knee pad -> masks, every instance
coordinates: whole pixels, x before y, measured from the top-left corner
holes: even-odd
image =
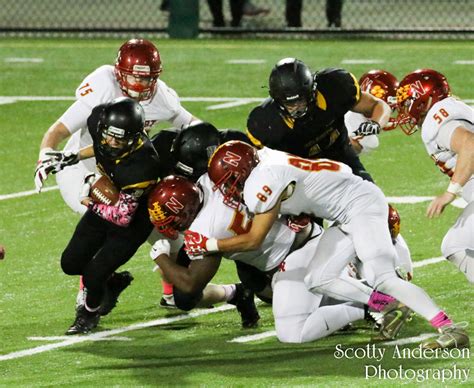
[[[202,291],[198,293],[194,294],[190,294],[180,291],[177,287],[173,287],[173,294],[176,306],[180,309],[184,311],[189,311],[195,308],[202,298],[203,294]]]
[[[81,275],[82,273],[83,268],[81,268],[79,260],[75,260],[75,257],[71,256],[65,251],[62,255],[61,258],[60,265],[61,263],[61,268],[64,273],[68,275]]]

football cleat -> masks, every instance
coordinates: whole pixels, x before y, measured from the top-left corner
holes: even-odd
[[[175,303],[174,296],[173,294],[163,294],[163,295],[159,303],[159,306],[163,308],[172,309],[177,309],[177,307]]]
[[[129,286],[134,279],[130,272],[124,271],[125,272],[115,273],[108,279],[106,284],[104,297],[101,305],[98,313],[102,316],[108,315],[117,304],[119,295]]]
[[[453,324],[439,329],[441,333],[440,337],[428,339],[424,341],[422,345],[424,349],[455,349],[470,348],[470,340],[466,330],[464,329],[468,326],[467,322],[462,322],[457,324]]]
[[[98,312],[90,312],[86,310],[85,306],[80,306],[76,312],[76,317],[74,322],[65,333],[67,335],[85,334],[89,333],[92,329],[96,328],[100,319],[100,316]]]
[[[378,331],[377,335],[372,339],[376,340],[392,340],[396,338],[405,323],[411,320],[414,314],[413,310],[412,310],[405,305],[397,301],[395,301],[387,305],[381,312],[382,316],[377,322],[378,326]]]
[[[236,291],[234,296],[228,303],[236,306],[241,316],[242,328],[253,328],[257,326],[259,321],[260,317],[255,304],[254,298],[254,294],[251,290],[247,289],[240,283],[236,285]]]

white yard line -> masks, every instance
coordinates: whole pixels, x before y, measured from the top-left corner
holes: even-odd
[[[474,60],[457,60],[453,62],[453,64],[464,65],[474,65]]]
[[[265,59],[232,59],[225,62],[228,64],[263,64],[267,62]]]
[[[343,59],[341,62],[341,64],[379,64],[384,63],[384,60],[376,59]]]
[[[236,307],[228,304],[227,304],[216,308],[203,310],[201,310],[168,318],[163,318],[151,321],[134,324],[125,327],[103,331],[87,335],[72,336],[60,342],[36,347],[14,352],[0,356],[0,361],[4,361],[14,359],[30,356],[48,351],[65,347],[89,341],[93,341],[102,340],[107,337],[131,331],[168,324],[179,321],[198,317],[224,311],[230,310]]]
[[[37,194],[36,190],[30,190],[26,191],[20,192],[10,194],[0,195],[0,201],[10,199],[23,197],[32,195]],[[46,192],[59,189],[59,187],[57,186],[53,186],[49,187],[42,188],[42,192]]]
[[[447,260],[443,257],[436,257],[434,258],[424,259],[424,260],[413,262],[413,267],[416,268],[424,267],[425,266],[438,263]]]
[[[382,346],[392,346],[410,344],[414,343],[418,343],[426,339],[436,337],[439,335],[435,332],[432,333],[424,333],[418,336],[410,337],[392,341],[386,342],[379,344]]]
[[[4,59],[4,62],[11,63],[40,63],[44,62],[44,59],[42,58],[34,58],[16,57],[8,57]]]
[[[276,336],[276,330],[271,330],[273,331],[269,331],[253,335],[252,335],[237,337],[231,340],[230,340],[226,342],[237,343],[242,343],[256,341],[266,338],[272,337]]]
[[[387,202],[395,204],[415,204],[417,203],[430,201],[435,197],[430,197],[420,196],[422,197],[414,196],[402,196],[398,197],[387,197]],[[3,200],[12,199],[29,196],[37,194],[35,190],[24,191],[15,193],[0,195],[0,201]],[[460,208],[464,208],[467,204],[461,197],[451,203],[451,205]],[[46,192],[60,189],[58,186],[51,186],[42,189],[42,192]]]
[[[28,340],[33,341],[55,341],[68,340],[72,338],[69,336],[49,336],[47,337],[27,337]],[[114,337],[111,337],[96,339],[93,341],[131,341],[132,339],[128,337],[118,336]]]

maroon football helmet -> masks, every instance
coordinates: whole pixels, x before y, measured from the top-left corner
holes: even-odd
[[[213,191],[220,190],[224,197],[224,203],[233,208],[239,208],[241,201],[245,182],[251,172],[259,162],[259,158],[256,148],[242,141],[230,141],[219,146],[210,158],[208,166],[208,173],[210,178],[214,184]]]
[[[399,83],[396,77],[392,74],[384,70],[370,70],[370,71],[362,75],[359,80],[360,90],[372,94],[372,95],[385,101],[390,107],[393,112],[397,106],[396,94]],[[396,124],[396,119],[391,117],[389,123],[382,129],[387,130],[391,130],[395,128]]]
[[[392,110],[396,108],[396,94],[399,83],[396,77],[392,74],[384,70],[370,70],[370,71],[362,75],[359,81],[361,91],[369,93],[383,100],[391,106]]]
[[[148,200],[148,209],[151,221],[158,231],[168,237],[174,239],[178,238],[178,232],[182,232],[189,228],[201,208],[203,201],[203,195],[201,189],[193,182],[183,177],[171,175],[161,180],[153,189],[149,195]]]
[[[126,95],[139,101],[147,100],[151,98],[155,92],[157,80],[162,70],[162,65],[160,55],[156,47],[150,41],[143,39],[131,39],[125,43],[120,47],[115,65],[115,75],[121,89]]]
[[[398,212],[393,206],[389,204],[389,210],[388,221],[390,233],[393,240],[395,240],[399,234],[400,232],[400,216]]]
[[[416,131],[430,108],[437,102],[451,95],[449,85],[445,76],[435,70],[429,69],[419,69],[405,76],[401,82],[397,91],[397,101],[398,111],[397,124],[407,135],[411,135]]]

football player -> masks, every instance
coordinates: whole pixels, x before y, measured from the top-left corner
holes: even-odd
[[[272,279],[273,293],[273,310],[277,335],[280,341],[296,343],[312,341],[328,335],[353,321],[364,318],[364,308],[343,302],[335,305],[322,305],[322,295],[309,292],[304,283],[306,269],[315,251],[322,233],[322,228],[316,224],[309,224],[298,233],[289,228],[285,219],[280,217],[272,226],[261,246],[254,250],[245,252],[231,252],[225,258],[246,264]],[[187,230],[187,236],[210,235],[225,238],[245,233],[251,228],[252,219],[244,203],[235,209],[225,205],[222,193],[213,189],[214,185],[206,173],[194,184],[180,177],[170,176],[161,181],[149,196],[149,208],[153,223],[165,233]],[[186,266],[179,266],[169,259],[169,246],[166,240],[156,242],[151,252],[151,256],[175,286],[175,290],[183,290],[188,295],[200,297],[200,292],[213,277],[220,266],[222,255],[216,252],[211,255],[191,257],[191,263]]]
[[[149,130],[155,123],[167,121],[178,129],[198,119],[181,106],[177,93],[159,78],[163,70],[160,53],[153,43],[144,39],[131,39],[121,46],[114,66],[104,65],[95,70],[84,79],[76,90],[76,100],[44,134],[40,147],[39,158],[35,173],[35,188],[39,193],[49,173],[54,173],[50,165],[52,158],[50,151],[56,150],[61,142],[69,138],[63,150],[68,158],[76,158],[78,150],[93,143],[87,128],[86,122],[95,106],[109,102],[118,97],[125,96],[135,99],[142,105],[145,113],[145,129]],[[84,178],[92,172],[97,172],[95,160],[91,158],[65,168],[56,174],[56,180],[65,203],[74,211],[83,215],[87,209],[79,200]],[[163,282],[164,298],[160,301],[160,305],[168,305],[166,298],[171,302],[172,285]],[[152,243],[162,236],[153,236],[149,237]],[[179,249],[180,243],[174,243],[173,250]],[[78,295],[79,305],[82,298],[82,290]]]
[[[399,83],[394,75],[384,70],[371,70],[360,77],[359,82],[361,91],[369,93],[375,97],[381,99],[388,104],[393,113],[396,109],[396,93]],[[362,114],[351,111],[348,111],[343,118],[348,131],[351,144],[357,154],[363,153],[367,153],[377,148],[379,144],[379,140],[377,134],[367,135],[362,135],[357,132],[361,124],[369,119]],[[391,117],[388,123],[383,129],[388,130],[394,129],[395,119]]]
[[[334,226],[327,229],[321,238],[305,279],[308,290],[320,292],[337,299],[369,304],[373,301],[387,303],[384,313],[392,311],[398,304],[389,294],[426,319],[443,334],[438,339],[427,341],[423,346],[431,348],[469,347],[469,337],[462,327],[453,324],[451,320],[431,299],[421,288],[398,277],[395,271],[395,253],[387,223],[388,205],[382,192],[377,186],[354,175],[347,165],[327,159],[309,160],[266,148],[259,151],[245,143],[233,141],[220,146],[210,159],[208,171],[215,189],[222,191],[227,205],[236,207],[243,198],[250,212],[255,214],[252,225],[246,233],[231,238],[221,239],[199,235],[192,238],[185,238],[188,254],[201,254],[209,252],[226,252],[251,250],[259,247],[279,214],[290,215],[308,214],[334,222]],[[342,244],[353,244],[358,257],[374,274],[376,292],[368,292],[355,284],[340,279],[339,275],[348,262],[336,247]]]
[[[401,128],[406,134],[411,135],[420,127],[422,140],[428,153],[440,170],[451,179],[445,192],[434,199],[428,207],[426,213],[429,218],[440,216],[445,207],[460,195],[468,203],[453,226],[449,229],[442,242],[441,249],[443,256],[457,267],[467,278],[470,283],[474,282],[474,152],[474,113],[472,108],[451,95],[450,87],[445,76],[433,69],[420,69],[409,74],[404,77],[397,92],[398,108],[399,112],[398,121]]]
[[[329,158],[349,164],[355,174],[372,182],[370,174],[366,171],[350,143],[344,121],[344,116],[348,110],[363,114],[369,120],[363,121],[355,132],[356,136],[376,135],[387,123],[391,114],[390,107],[382,100],[366,92],[360,90],[359,84],[353,75],[342,69],[324,69],[313,74],[305,63],[295,58],[284,58],[278,62],[271,72],[269,79],[269,92],[271,97],[252,110],[247,121],[248,136],[257,148],[264,146],[283,151],[305,158]]]
[[[89,196],[90,184],[86,178],[81,197],[81,202],[87,209],[78,224],[71,239],[61,256],[61,267],[67,275],[81,275],[87,291],[84,304],[77,308],[75,321],[67,331],[68,335],[88,332],[96,327],[101,315],[105,315],[113,308],[122,289],[117,290],[117,283],[114,271],[129,260],[150,234],[153,227],[149,220],[146,202],[147,194],[151,186],[155,184],[160,172],[159,157],[144,130],[145,119],[143,109],[139,103],[130,98],[121,97],[110,102],[96,106],[87,120],[87,126],[93,142],[92,146],[81,150],[80,159],[84,158],[85,150],[92,150],[100,173],[108,177],[120,191],[118,203],[109,205],[94,202]],[[75,160],[67,163],[74,164]]]

